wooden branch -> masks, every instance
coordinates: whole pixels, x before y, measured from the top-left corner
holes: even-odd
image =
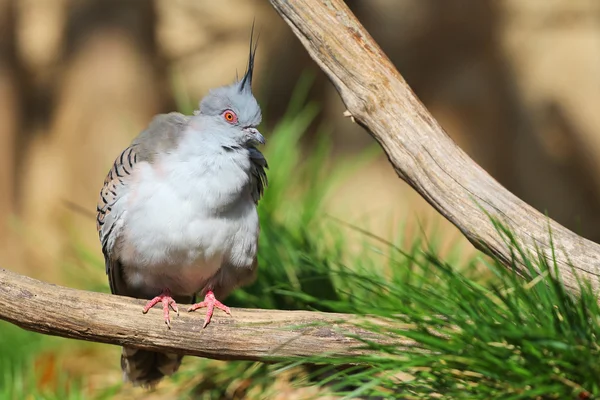
[[[347,7],[342,0],[270,0],[271,4],[288,24],[314,60],[333,82],[353,119],[363,126],[379,142],[399,176],[411,186],[439,212],[459,229],[478,249],[495,255],[507,263],[511,258],[510,250],[490,221],[489,215],[499,220],[512,230],[526,248],[532,251],[539,249],[549,256],[551,251],[549,230],[551,231],[561,275],[566,286],[577,292],[578,286],[574,272],[581,277],[589,280],[595,289],[599,289],[600,259],[600,246],[579,236],[543,215],[505,189],[470,158],[452,141],[415,95],[376,43]]]
[[[365,345],[358,340],[348,337],[355,335],[382,344],[391,344],[390,337],[375,334],[355,326],[361,319],[353,315],[313,312],[246,309],[233,309],[231,317],[216,311],[208,328],[202,329],[204,310],[188,313],[181,307],[181,315],[172,317],[172,329],[168,330],[164,323],[160,307],[150,310],[148,314],[141,314],[145,301],[119,296],[72,289],[49,284],[5,270],[0,268],[0,318],[31,331],[70,338],[105,343],[225,360],[259,360],[266,361],[287,358],[313,356],[328,353],[333,357],[367,354],[368,350],[360,349]],[[397,340],[399,348],[416,345],[411,340]]]

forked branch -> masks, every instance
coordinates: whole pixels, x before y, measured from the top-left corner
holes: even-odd
[[[313,58],[334,83],[353,118],[367,129],[383,148],[399,176],[407,182],[447,219],[457,226],[476,247],[507,260],[511,258],[510,250],[489,220],[490,215],[504,223],[531,250],[551,251],[549,228],[552,232],[558,262],[565,284],[577,290],[576,275],[589,280],[597,290],[600,268],[600,246],[577,235],[544,216],[506,190],[472,160],[453,142],[416,97],[387,58],[341,0],[269,0],[290,26]],[[173,329],[167,331],[159,310],[151,310],[148,316],[141,316],[143,301],[117,296],[82,291],[51,285],[0,269],[0,318],[32,331],[72,338],[220,359],[267,360],[329,353],[333,356],[367,354],[360,341],[350,338],[358,335],[377,343],[390,344],[389,339],[356,327],[357,317],[350,315],[291,311],[234,309],[232,318],[216,314],[210,325],[202,331],[198,315],[184,313],[173,321]],[[399,348],[415,346],[413,342],[400,339],[394,342]]]

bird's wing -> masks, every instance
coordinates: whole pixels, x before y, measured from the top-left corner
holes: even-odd
[[[127,287],[123,277],[123,266],[119,259],[119,238],[121,237],[127,214],[127,197],[131,189],[132,175],[142,162],[152,163],[157,154],[168,151],[176,145],[180,133],[187,123],[188,117],[178,113],[170,113],[156,116],[148,128],[141,133],[116,159],[105,180],[101,190],[97,206],[97,227],[105,260],[106,271],[112,293],[139,297]]]
[[[252,173],[252,198],[257,205],[263,194],[268,182],[265,170],[269,168],[266,160],[264,156],[260,151],[253,147],[250,147],[249,150],[250,154],[250,158],[252,162],[251,175]]]
[[[115,161],[107,176],[101,189],[97,206],[97,227],[105,260],[105,265],[112,294],[127,294],[123,292],[122,271],[115,245],[122,232],[126,214],[126,201],[132,174],[137,166],[138,160],[134,145],[126,148]]]

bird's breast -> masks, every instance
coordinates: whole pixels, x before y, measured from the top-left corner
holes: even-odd
[[[194,171],[195,167],[187,165],[188,168],[160,165],[154,166],[149,165],[139,169],[139,175],[135,181],[124,227],[122,256],[123,262],[134,267],[130,271],[131,282],[140,285],[155,285],[162,282],[188,290],[193,288],[192,293],[200,289],[200,285],[215,274],[224,262],[234,261],[239,266],[250,265],[255,257],[258,232],[258,218],[256,207],[244,188],[248,179],[244,173],[229,167],[215,164],[211,170]]]

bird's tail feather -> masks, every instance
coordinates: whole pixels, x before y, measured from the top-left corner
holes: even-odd
[[[127,347],[123,347],[121,358],[121,366],[123,373],[124,380],[131,382],[135,386],[140,386],[149,388],[153,388],[163,377],[171,375],[176,372],[181,364],[183,356],[176,354],[161,353]]]

